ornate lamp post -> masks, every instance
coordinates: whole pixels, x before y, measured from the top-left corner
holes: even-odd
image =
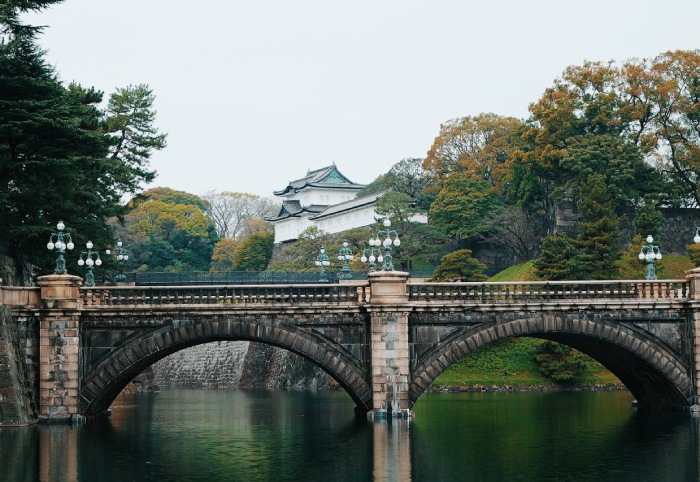
[[[325,247],[321,245],[319,255],[317,256],[315,264],[320,267],[319,282],[328,282],[327,274],[325,268],[330,266],[329,256],[325,254]]]
[[[129,257],[128,252],[123,246],[122,240],[118,240],[117,244],[116,253],[116,257],[120,270],[118,274],[114,278],[115,281],[119,282],[123,282],[127,279],[123,271],[124,264],[128,261]]]
[[[659,246],[653,244],[653,238],[650,234],[646,239],[647,245],[643,245],[638,256],[640,261],[644,261],[647,263],[646,280],[657,280],[654,264],[656,260],[660,260],[662,257]]]
[[[87,251],[82,252],[78,261],[78,265],[81,266],[85,265],[87,270],[84,286],[89,287],[95,286],[93,270],[93,265],[100,266],[102,262],[97,251],[92,251],[93,244],[90,240],[86,244]]]
[[[376,237],[374,240],[370,239],[370,246],[377,246],[375,247],[383,246],[385,251],[383,258],[382,270],[387,271],[392,271],[394,270],[392,253],[391,255],[392,246],[399,247],[401,243],[398,232],[394,230],[389,229],[391,225],[391,221],[387,218],[383,222],[385,229],[381,230],[377,230]],[[385,236],[385,238],[382,242],[379,238]]]
[[[349,266],[349,261],[353,259],[353,255],[352,251],[348,246],[347,240],[344,240],[343,247],[339,249],[338,260],[343,261],[343,266],[341,271],[338,275],[338,279],[349,279],[352,277]]]
[[[376,272],[375,264],[376,262],[383,263],[384,259],[381,253],[381,249],[373,247],[374,239],[370,239],[370,243],[372,246],[363,250],[362,257],[360,258],[361,262],[365,263],[369,262],[369,272]]]
[[[65,258],[63,256],[66,249],[71,250],[75,247],[70,234],[62,231],[65,229],[65,224],[61,221],[59,221],[56,226],[57,232],[50,235],[49,241],[47,244],[47,249],[50,250],[57,249],[58,255],[56,262],[55,274],[67,274]]]

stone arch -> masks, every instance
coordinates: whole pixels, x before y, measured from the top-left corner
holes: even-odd
[[[105,412],[117,396],[132,379],[150,365],[171,354],[198,344],[216,341],[251,341],[264,343],[284,348],[309,360],[321,368],[339,383],[356,403],[356,410],[366,412],[372,409],[372,394],[366,370],[354,356],[338,344],[318,333],[302,330],[285,324],[271,325],[257,322],[229,320],[217,322],[198,320],[194,322],[165,326],[149,331],[129,340],[81,376],[80,403],[80,413],[87,417],[93,417]]]
[[[494,321],[481,324],[469,330],[457,332],[426,354],[413,371],[408,395],[412,406],[434,380],[447,368],[479,348],[498,340],[519,336],[530,336],[560,342],[573,347],[597,360],[618,377],[634,396],[640,407],[687,408],[692,404],[693,382],[688,369],[670,347],[644,330],[635,326],[600,320],[592,321],[583,317],[573,317],[559,316],[551,317],[546,321],[542,315],[525,318],[520,318],[503,322]]]

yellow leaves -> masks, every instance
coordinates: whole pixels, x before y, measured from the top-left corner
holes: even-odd
[[[136,234],[145,237],[154,234],[167,239],[178,229],[186,231],[191,236],[208,238],[209,219],[197,206],[180,204],[171,204],[159,201],[148,201],[137,206],[127,217],[132,221],[132,228]]]

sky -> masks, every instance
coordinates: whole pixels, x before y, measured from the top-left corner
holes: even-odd
[[[155,91],[156,127],[167,134],[168,147],[152,155],[151,164],[159,177],[148,187],[164,186],[200,195],[213,191],[233,191],[268,196],[309,171],[335,163],[352,182],[367,184],[405,158],[424,157],[445,120],[488,112],[525,119],[529,108],[567,67],[591,61],[623,61],[633,58],[652,58],[665,51],[700,49],[700,0],[590,0],[583,2],[548,0],[496,0],[473,2],[462,0],[218,0],[68,0],[41,12],[24,16],[27,23],[47,26],[38,41],[63,82],[73,81],[105,91],[105,99],[117,88],[146,83]]]

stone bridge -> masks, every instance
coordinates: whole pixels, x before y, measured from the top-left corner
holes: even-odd
[[[163,357],[197,344],[225,340],[247,340],[274,345],[294,352],[317,364],[338,382],[356,402],[356,409],[373,417],[410,416],[413,405],[444,370],[481,347],[505,338],[525,336],[554,340],[576,348],[602,363],[628,387],[641,407],[690,408],[697,405],[700,389],[696,376],[700,365],[700,270],[692,270],[685,280],[444,283],[410,283],[405,272],[371,272],[368,281],[357,284],[309,285],[139,287],[127,286],[85,288],[79,276],[53,275],[38,278],[39,288],[0,288],[0,303],[11,308],[25,355],[25,378],[31,382],[41,421],[77,421],[104,414],[116,396],[139,373]]]

